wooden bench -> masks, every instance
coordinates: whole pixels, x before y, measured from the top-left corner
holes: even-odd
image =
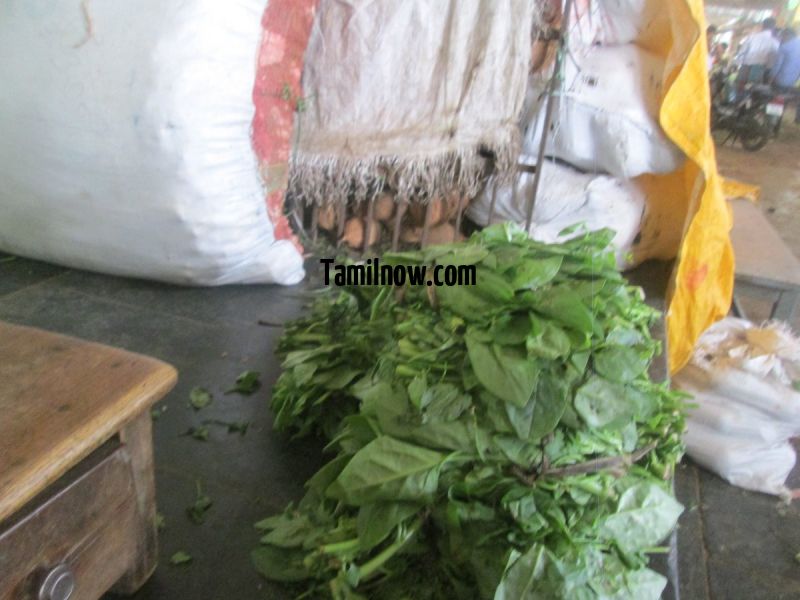
[[[154,571],[157,558],[156,520],[150,407],[174,386],[177,376],[172,366],[143,356],[35,329],[0,323],[0,600],[95,600],[111,589],[122,594],[134,593]]]
[[[770,318],[790,322],[793,318],[797,302],[800,297],[800,263],[763,214],[759,207],[744,199],[735,199],[730,202],[733,214],[734,224],[731,237],[736,259],[735,275],[737,284],[744,284],[766,290],[775,297]],[[745,316],[735,298],[735,310],[741,316]]]

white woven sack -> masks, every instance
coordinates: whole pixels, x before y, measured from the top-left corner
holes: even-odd
[[[265,0],[158,0],[83,2],[76,0],[12,0],[0,3],[0,237],[1,250],[81,268],[190,284],[216,284],[265,282],[296,283],[303,277],[303,259],[290,241],[275,241],[249,133],[254,111],[252,98]]]

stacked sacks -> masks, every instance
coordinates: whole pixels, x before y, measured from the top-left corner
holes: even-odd
[[[652,0],[607,0],[594,3],[578,3],[569,36],[569,50],[564,62],[564,80],[555,100],[553,119],[548,136],[545,156],[568,164],[546,163],[530,233],[534,238],[546,240],[554,226],[548,215],[558,214],[558,225],[584,222],[590,230],[604,228],[611,222],[618,234],[614,241],[620,257],[628,256],[639,233],[645,192],[631,179],[647,173],[666,174],[680,168],[684,159],[682,153],[665,135],[658,122],[658,111],[662,100],[663,60],[633,42],[664,19]],[[541,140],[548,86],[555,65],[551,63],[530,76],[526,104],[521,120],[524,135],[522,163],[535,165]],[[497,221],[510,214],[522,215],[518,222],[524,222],[532,192],[532,177],[524,176],[518,187],[527,188],[525,193],[515,193],[507,185],[494,190],[495,182],[490,182],[469,214],[481,225],[488,224],[493,194],[496,202],[491,221]],[[585,195],[585,202],[571,208],[554,185],[583,189],[588,183],[611,192],[613,198],[598,193]],[[635,213],[640,218],[631,220],[628,216]],[[606,212],[611,205],[618,213]],[[608,177],[617,181],[609,186]]]

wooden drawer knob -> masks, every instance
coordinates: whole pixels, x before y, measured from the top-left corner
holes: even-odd
[[[38,600],[69,600],[71,597],[75,588],[75,579],[74,574],[67,564],[59,564],[48,572],[45,576],[39,588],[38,596]]]

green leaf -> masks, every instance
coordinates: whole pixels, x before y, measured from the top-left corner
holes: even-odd
[[[468,409],[471,404],[471,400],[469,396],[461,393],[454,385],[447,383],[436,384],[425,391],[421,400],[421,404],[424,408],[424,417],[423,422],[436,421],[443,421],[447,422],[456,420]]]
[[[542,292],[537,303],[534,307],[536,311],[581,333],[592,334],[594,327],[594,318],[590,310],[584,303],[579,294],[572,290],[563,286],[557,286]]]
[[[663,540],[674,528],[683,510],[683,506],[657,484],[645,482],[632,486],[623,493],[619,501],[616,514],[609,515],[600,526],[599,532],[605,539],[614,540],[621,550],[627,553],[631,553],[655,546]]]
[[[328,354],[340,347],[339,345],[325,345],[311,349],[292,351],[287,354],[282,364],[283,369],[291,369],[314,358]]]
[[[530,317],[526,314],[521,315],[517,314],[498,319],[493,325],[490,331],[491,339],[496,343],[502,345],[507,345],[518,346],[526,343],[526,341],[532,330]]]
[[[312,576],[303,563],[304,553],[297,551],[288,551],[284,549],[271,546],[263,546],[251,551],[251,558],[255,567],[259,573],[268,579],[275,581],[291,583],[303,581]]]
[[[569,402],[569,386],[564,377],[559,377],[552,373],[543,373],[539,380],[536,391],[532,425],[529,435],[530,440],[539,440],[554,430],[560,421]]]
[[[200,426],[198,427],[190,427],[183,435],[192,437],[194,439],[200,441],[207,441],[209,437],[209,431],[208,427],[204,426]]]
[[[405,441],[421,445],[431,449],[450,451],[460,451],[471,454],[480,454],[488,443],[485,437],[485,432],[460,420],[451,422],[434,422],[416,426],[398,427],[391,431],[392,435]]]
[[[549,321],[531,315],[530,318],[534,325],[533,330],[535,332],[526,337],[525,342],[526,348],[528,353],[533,356],[549,360],[555,360],[569,355],[572,350],[572,345],[569,337],[561,327]]]
[[[309,363],[296,364],[292,370],[296,386],[305,386],[312,378],[316,372],[317,369],[317,365]]]
[[[563,257],[554,257],[545,259],[538,259],[526,258],[514,268],[514,276],[511,283],[512,287],[516,290],[521,290],[526,289],[530,290],[539,288],[549,283],[557,276],[563,261]]]
[[[328,491],[329,496],[355,506],[360,506],[371,502],[383,500],[411,501],[424,500],[436,491],[438,480],[438,471],[445,459],[445,455],[414,445],[399,441],[387,436],[381,436],[360,450],[351,460]]]
[[[170,565],[176,566],[185,565],[193,561],[193,557],[185,551],[176,551],[170,558]]]
[[[538,545],[534,545],[524,554],[515,551],[511,553],[507,568],[500,583],[495,592],[494,600],[531,600],[540,598],[545,600],[545,597],[537,594],[537,580],[543,577],[547,560],[545,547]]]
[[[577,391],[574,403],[575,410],[589,427],[597,429],[609,427],[614,428],[620,428],[635,415],[637,407],[627,400],[625,388],[619,384],[608,381],[600,377],[594,376]]]
[[[594,355],[594,368],[602,376],[612,381],[620,383],[628,383],[645,373],[649,365],[649,359],[635,348],[624,346],[611,346],[601,350]]]
[[[227,391],[226,393],[237,393],[245,395],[251,395],[260,388],[261,384],[259,380],[260,374],[259,372],[251,371],[245,371],[237,377],[234,387]]]
[[[578,232],[582,230],[587,229],[587,226],[585,222],[580,222],[575,224],[574,224],[563,229],[558,233],[558,237],[564,237]]]
[[[514,296],[515,291],[511,284],[504,277],[489,269],[478,267],[476,275],[476,284],[475,289],[480,295],[495,303],[505,303],[511,301]],[[438,291],[443,288],[437,288]]]
[[[212,394],[204,388],[200,387],[194,387],[190,393],[190,404],[197,412],[211,404],[213,400]]]
[[[228,433],[238,433],[242,436],[246,435],[249,428],[250,424],[249,422],[231,422],[227,423]]]
[[[527,404],[533,393],[538,380],[539,372],[539,365],[533,360],[529,359],[525,353],[510,347],[495,346],[491,347],[478,341],[469,330],[466,336],[466,341],[471,365],[478,379],[483,386],[501,399],[521,408]]]
[[[315,382],[330,390],[342,390],[347,386],[355,379],[362,374],[362,370],[345,367],[338,367],[338,368],[316,375]]]
[[[319,495],[322,496],[327,488],[336,480],[344,468],[350,461],[350,456],[343,455],[335,458],[322,467],[305,485],[311,491],[315,492]]]
[[[201,483],[198,479],[196,483],[196,497],[194,503],[186,509],[187,516],[194,524],[204,524],[206,512],[210,509],[213,504],[213,502],[210,497],[203,493]]]
[[[508,436],[494,436],[494,443],[507,458],[516,465],[526,469],[530,469],[536,466],[541,462],[542,456],[542,452],[540,447],[528,441]]]
[[[156,514],[156,527],[158,531],[162,531],[167,528],[166,527],[166,519],[165,517],[162,513],[158,512]]]
[[[441,306],[449,309],[458,315],[467,319],[475,318],[476,315],[486,315],[498,309],[491,299],[488,299],[479,294],[475,288],[463,286],[445,286],[436,288],[436,292],[437,298]]]
[[[397,525],[415,515],[419,510],[419,506],[411,503],[384,502],[380,503],[367,504],[361,507],[358,514],[357,527],[360,547],[364,551],[370,550],[385,540]]]
[[[459,245],[453,248],[453,250],[435,259],[437,265],[447,266],[451,265],[458,266],[468,266],[477,264],[484,260],[490,251],[482,246],[474,245],[469,246]]]
[[[290,516],[283,514],[280,519],[271,523],[270,532],[261,537],[261,543],[263,544],[276,546],[282,548],[296,548],[303,547],[306,541],[310,536],[314,532],[315,528],[306,515]],[[261,522],[262,528],[264,523]]]
[[[427,383],[424,378],[419,376],[414,378],[408,386],[408,391],[409,399],[414,406],[420,411],[423,407],[422,402],[423,396],[427,388]]]

